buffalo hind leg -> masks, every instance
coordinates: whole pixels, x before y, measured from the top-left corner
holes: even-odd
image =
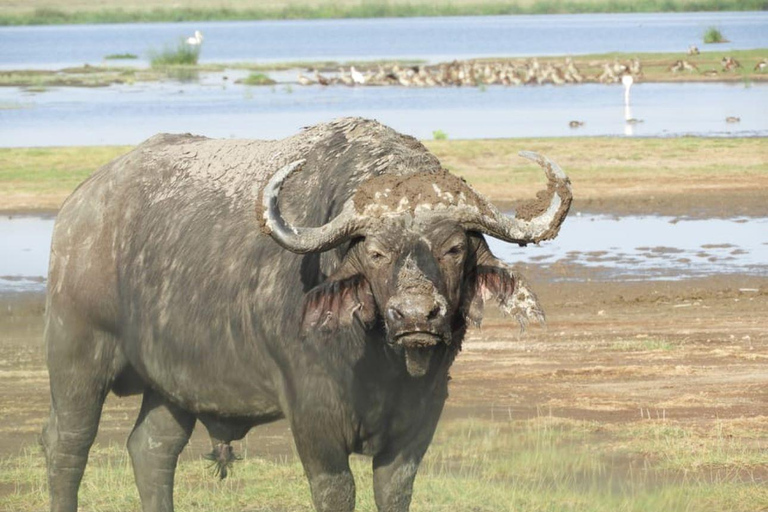
[[[128,440],[128,449],[131,457],[135,478],[144,512],[173,512],[173,492],[174,478],[178,457],[190,438],[195,424],[195,416],[170,403],[152,390],[147,390],[144,395],[141,410],[135,426]]]
[[[43,429],[41,440],[46,458],[50,499],[52,512],[76,512],[78,505],[78,490],[84,473],[89,451],[97,433],[102,407],[112,381],[115,364],[115,340],[111,335],[94,329],[69,311],[50,307],[46,329],[47,360],[51,391],[51,408],[49,421]]]

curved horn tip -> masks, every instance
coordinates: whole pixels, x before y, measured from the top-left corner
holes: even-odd
[[[567,180],[568,178],[562,169],[555,163],[548,158],[536,152],[527,150],[520,150],[518,155],[534,162],[544,168],[546,173],[549,178],[559,180]]]

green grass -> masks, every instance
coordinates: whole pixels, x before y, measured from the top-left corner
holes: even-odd
[[[717,27],[711,26],[705,32],[703,38],[704,43],[708,44],[719,43],[724,43],[728,41]]]
[[[120,54],[111,54],[104,56],[104,59],[109,60],[123,60],[138,59],[138,56],[134,54],[130,53],[124,53]]]
[[[258,72],[254,72],[249,74],[249,76],[237,82],[247,85],[255,86],[270,85],[274,85],[276,82],[264,73]]]
[[[127,146],[115,146],[113,147],[101,147],[79,148],[75,147],[59,148],[21,148],[0,150],[0,183],[3,189],[11,192],[15,190],[25,194],[41,194],[58,193],[62,190],[72,190],[102,165],[131,149]]]
[[[0,25],[68,24],[73,23],[105,23],[233,20],[356,18],[532,14],[604,13],[617,12],[666,12],[766,10],[766,0],[539,0],[535,1],[515,0],[483,2],[467,2],[463,1],[443,2],[416,1],[412,2],[388,2],[384,0],[373,0],[354,3],[317,1],[277,3],[270,7],[255,7],[248,3],[239,3],[233,8],[230,3],[199,4],[169,8],[161,6],[146,8],[125,7],[116,2],[107,2],[102,9],[71,8],[52,1],[33,10],[16,8],[5,10],[0,16]]]
[[[177,43],[175,47],[166,47],[160,50],[154,50],[150,52],[150,60],[152,68],[160,68],[170,66],[192,66],[197,64],[201,49],[200,45],[190,45],[182,40]]]
[[[531,163],[517,156],[520,149],[535,150],[547,155],[563,167],[571,179],[580,199],[609,197],[617,191],[630,191],[636,196],[662,195],[671,192],[707,190],[768,187],[768,144],[761,138],[728,139],[722,138],[692,138],[632,139],[604,137],[585,137],[482,140],[425,140],[425,144],[449,170],[466,179],[478,190],[493,200],[512,201],[528,197],[541,186],[542,177]],[[0,148],[0,204],[7,209],[55,209],[77,184],[105,163],[130,150],[129,146],[100,147],[30,148]]]
[[[605,424],[542,416],[528,421],[447,421],[442,424],[416,478],[412,512],[524,512],[557,511],[601,512],[662,510],[666,512],[761,511],[768,501],[768,488],[763,484],[760,470],[768,463],[765,428],[754,422],[750,429],[734,430],[728,422],[696,429],[666,420],[642,420],[620,424]],[[309,491],[301,466],[294,456],[276,461],[252,457],[246,450],[228,479],[221,481],[213,477],[207,461],[191,456],[181,461],[177,474],[175,500],[179,511],[311,511]],[[94,447],[80,493],[82,509],[108,511],[138,510],[139,502],[127,454],[122,446]],[[24,454],[0,461],[0,487],[10,490],[0,497],[0,510],[28,512],[46,509],[47,498],[43,458],[36,446]],[[351,462],[357,485],[357,511],[374,511],[370,458],[353,456]],[[256,431],[249,443],[258,443]]]

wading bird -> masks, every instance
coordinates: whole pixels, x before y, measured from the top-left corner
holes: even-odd
[[[330,85],[330,80],[324,76],[320,75],[318,70],[315,70],[315,79],[319,84],[323,86],[327,86]]]
[[[356,70],[354,66],[351,66],[350,71],[350,73],[352,80],[355,84],[364,85],[366,81],[366,77],[360,72]]]
[[[628,73],[622,74],[621,80],[624,87],[624,102],[627,107],[630,103],[630,89],[634,82],[633,76]]]
[[[189,45],[197,46],[201,44],[204,38],[203,37],[202,33],[198,30],[196,30],[193,36],[188,38],[187,37],[186,43]]]

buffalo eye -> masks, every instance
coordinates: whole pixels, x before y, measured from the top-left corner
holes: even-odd
[[[375,248],[370,248],[367,252],[367,256],[371,263],[375,265],[380,265],[384,263],[389,259],[386,253],[382,250]]]
[[[465,246],[462,242],[461,244],[456,244],[450,247],[444,254],[443,258],[454,259],[460,258],[464,254]]]

